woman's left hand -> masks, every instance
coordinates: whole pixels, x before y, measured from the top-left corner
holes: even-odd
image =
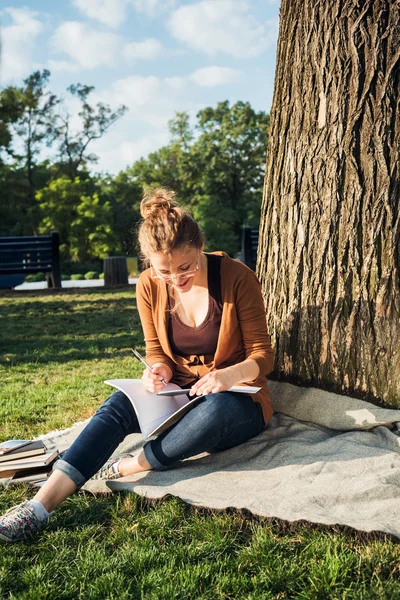
[[[193,385],[190,392],[190,395],[198,394],[197,395],[221,392],[227,390],[236,383],[236,375],[228,368],[209,372]]]

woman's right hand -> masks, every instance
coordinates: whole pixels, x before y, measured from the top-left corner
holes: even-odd
[[[146,368],[143,373],[142,377],[143,385],[147,391],[153,393],[157,393],[161,391],[165,388],[165,384],[161,380],[162,377],[167,383],[171,380],[173,374],[170,368],[166,365],[162,363],[156,363],[152,366],[152,370]]]

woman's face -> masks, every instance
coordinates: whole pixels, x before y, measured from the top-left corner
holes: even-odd
[[[153,275],[171,285],[181,292],[186,292],[190,290],[198,276],[199,272],[201,249],[195,248],[191,246],[187,246],[174,250],[168,255],[158,253],[150,254],[149,258],[152,266]]]

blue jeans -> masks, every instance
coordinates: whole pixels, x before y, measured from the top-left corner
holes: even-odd
[[[209,394],[203,398],[177,422],[157,438],[147,442],[143,448],[146,459],[154,470],[162,470],[179,461],[206,451],[210,452],[227,449],[238,445],[260,433],[264,427],[264,423],[261,406],[252,400],[250,396],[242,393],[222,392],[216,394]],[[55,464],[54,468],[65,473],[80,487],[98,471],[128,434],[140,432],[138,421],[130,400],[123,393],[118,391],[111,395],[96,412],[86,427],[62,457]]]

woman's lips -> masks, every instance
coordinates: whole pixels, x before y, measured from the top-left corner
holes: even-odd
[[[175,287],[179,288],[177,289],[182,289],[186,286],[189,281],[189,279],[188,279],[182,284],[175,284]]]

